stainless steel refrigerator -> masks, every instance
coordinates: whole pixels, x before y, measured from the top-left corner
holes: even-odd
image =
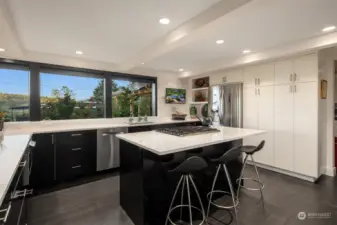
[[[209,91],[209,114],[213,119],[214,123],[218,123],[224,126],[235,127],[242,128],[243,98],[243,83],[230,83],[226,84],[210,86]]]

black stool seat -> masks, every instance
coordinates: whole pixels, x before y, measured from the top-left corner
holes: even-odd
[[[265,145],[265,141],[264,140],[257,146],[252,146],[248,145],[244,146],[241,147],[241,151],[249,155],[251,155],[255,153],[256,152],[260,151],[264,146]]]
[[[229,150],[223,154],[223,155],[218,158],[213,159],[211,158],[208,159],[213,163],[220,164],[226,164],[231,161],[236,160],[241,154],[241,146],[237,146],[239,147],[234,147]]]
[[[206,168],[207,168],[208,164],[207,163],[203,158],[196,156],[191,156],[185,160],[175,168],[169,171],[171,172],[175,172],[183,174],[188,174],[202,170]]]

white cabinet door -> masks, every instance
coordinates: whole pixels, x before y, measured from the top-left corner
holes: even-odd
[[[273,135],[274,125],[274,86],[268,86],[264,87],[259,87],[258,90],[257,100],[258,104],[258,129],[266,131],[267,133],[254,137],[257,139],[258,144],[263,140],[265,140],[265,144],[264,148],[260,151],[254,154],[254,159],[258,162],[267,165],[274,166],[274,142],[273,138],[274,134]]]
[[[258,124],[257,111],[258,110],[257,105],[257,101],[256,88],[254,87],[244,87],[243,92],[243,128],[257,129],[258,128]],[[253,135],[252,137],[248,137],[243,139],[244,145],[255,145],[259,143]]]
[[[258,86],[269,86],[274,85],[275,81],[274,78],[274,63],[270,63],[268,64],[260,65],[257,69]]]
[[[245,68],[244,67],[243,76],[244,86],[247,87],[251,87],[256,85],[257,84],[256,81],[259,71],[258,70],[258,66],[253,66]]]
[[[225,73],[226,83],[241,82],[243,82],[243,70],[239,69],[241,70],[234,70],[228,71]]]
[[[293,59],[287,59],[289,60],[284,60],[276,62],[275,65],[275,85],[284,84],[288,84],[292,83],[291,77],[294,72],[293,69]]]
[[[300,57],[294,59],[294,68],[295,78],[295,82],[300,82],[317,81],[318,79],[318,62],[317,55],[315,54],[310,54],[312,55],[308,55]]]
[[[294,111],[293,104],[294,104],[292,88],[292,84],[287,84],[283,85],[279,85],[275,86],[274,102],[275,106],[274,119],[274,153],[275,167],[283,169],[290,171],[294,171],[294,161],[293,138],[294,134],[293,130],[294,116],[293,118]]]
[[[209,77],[210,81],[210,85],[215,85],[224,83],[222,82],[223,72],[217,72],[215,73],[210,75]]]
[[[294,93],[294,171],[298,173],[313,177],[318,177],[318,90],[318,86],[317,82],[309,82],[305,83],[296,83],[296,90]]]

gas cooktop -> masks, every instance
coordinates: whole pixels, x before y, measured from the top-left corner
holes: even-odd
[[[193,135],[197,135],[201,134],[219,132],[219,130],[217,129],[205,126],[181,126],[183,127],[165,128],[156,129],[157,132],[159,132],[176,136],[184,137],[185,136]]]

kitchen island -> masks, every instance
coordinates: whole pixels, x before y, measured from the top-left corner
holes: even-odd
[[[135,225],[143,225],[148,224],[152,225],[164,224],[168,207],[179,178],[179,174],[175,174],[168,172],[189,156],[196,155],[207,158],[220,156],[232,147],[242,144],[242,138],[261,134],[265,131],[247,129],[224,127],[218,126],[219,132],[202,134],[180,137],[153,131],[124,134],[116,135],[120,140],[120,158],[121,162],[120,179],[120,203],[122,207],[128,215],[133,221]],[[215,173],[215,167],[210,166],[206,170],[193,174],[196,183],[204,203],[208,203],[205,197],[211,187],[212,180]],[[233,185],[240,174],[242,164],[240,158],[228,165]],[[224,174],[217,184],[218,188],[224,189],[228,188]]]

